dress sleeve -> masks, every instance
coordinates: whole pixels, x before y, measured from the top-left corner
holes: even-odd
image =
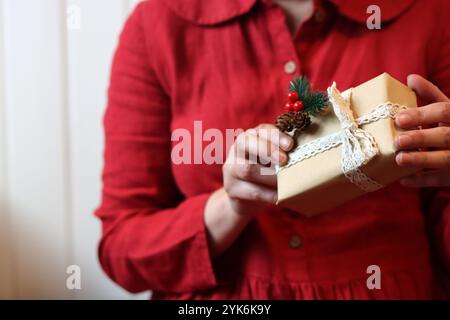
[[[432,196],[427,197],[426,208],[429,224],[433,237],[435,251],[442,264],[444,270],[450,278],[450,188],[444,188],[428,191]],[[433,58],[430,79],[437,86],[450,98],[450,27],[446,21],[445,13],[450,9],[449,3],[443,2],[446,7],[442,9],[440,13],[443,18],[439,20],[443,28],[436,28],[436,39],[437,49]],[[449,290],[450,288],[450,280],[449,282]]]
[[[171,172],[170,97],[164,92],[151,65],[151,53],[145,43],[144,31],[142,27],[142,3],[135,10],[125,24],[114,59],[112,68],[107,109],[104,117],[105,143],[102,201],[96,212],[102,223],[102,236],[98,250],[100,262],[105,272],[117,283],[131,292],[150,290],[162,292],[184,292],[211,288],[217,284],[208,247],[203,212],[209,194],[202,194],[184,199],[177,187]]]

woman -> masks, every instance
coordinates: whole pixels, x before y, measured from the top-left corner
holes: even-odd
[[[444,298],[445,277],[450,267],[450,212],[448,188],[450,184],[449,128],[444,125],[450,123],[450,27],[446,22],[446,14],[450,9],[448,1],[426,0],[378,1],[381,17],[381,30],[366,28],[368,1],[208,0],[151,0],[140,3],[125,25],[114,60],[105,122],[106,142],[103,199],[97,214],[103,224],[103,234],[99,250],[100,261],[107,274],[120,285],[132,292],[152,290],[154,299],[313,299]],[[362,83],[386,71],[408,84],[425,103],[420,110],[405,111],[397,120],[397,125],[406,128],[426,125],[429,129],[411,131],[398,137],[395,144],[400,151],[396,159],[398,165],[425,168],[423,172],[310,219],[276,205],[276,177],[260,173],[261,165],[236,161],[235,150],[246,156],[266,157],[253,146],[270,146],[270,164],[285,164],[294,142],[288,135],[267,135],[276,116],[283,112],[287,85],[294,76],[307,75],[317,89],[323,90],[335,80],[342,90]],[[225,164],[175,164],[171,158],[171,132],[180,127],[193,133],[195,120],[202,120],[202,129],[257,128],[241,134],[228,154]],[[429,148],[422,153],[405,151],[416,148]]]

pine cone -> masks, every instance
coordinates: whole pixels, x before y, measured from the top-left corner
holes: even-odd
[[[285,113],[278,117],[275,124],[278,129],[283,132],[290,132],[296,128],[297,133],[306,129],[311,123],[311,119],[307,113],[301,111],[297,112],[293,111],[288,111],[290,112]]]

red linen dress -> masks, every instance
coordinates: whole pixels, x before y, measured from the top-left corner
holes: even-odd
[[[202,129],[250,128],[262,123],[271,123],[282,111],[288,83],[295,76],[305,74],[311,79],[315,89],[324,90],[334,81],[343,89],[356,86],[386,71],[404,83],[409,73],[423,74],[450,96],[450,26],[446,20],[450,11],[450,2],[442,0],[362,1],[316,1],[314,15],[301,26],[294,38],[290,34],[281,8],[266,0],[149,0],[139,4],[125,25],[113,63],[108,105],[104,121],[106,141],[102,202],[95,214],[102,220],[103,232],[98,252],[102,267],[115,282],[132,292],[152,290],[154,299],[328,299],[425,298],[442,297],[450,268],[450,211],[448,190],[429,190],[424,198],[424,192],[394,184],[310,219],[275,206],[269,208],[247,227],[230,249],[217,259],[211,259],[208,249],[203,214],[205,204],[210,194],[222,186],[221,164],[175,164],[171,161],[172,131],[181,127],[193,132],[194,121],[202,120]],[[373,1],[381,7],[382,30],[367,30],[367,8]],[[381,289],[369,289],[367,267],[378,265],[381,272]],[[205,140],[199,148],[210,144]]]

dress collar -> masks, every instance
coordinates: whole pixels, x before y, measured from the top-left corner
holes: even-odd
[[[338,9],[339,13],[351,19],[361,23],[365,23],[370,15],[370,13],[367,13],[367,8],[372,5],[376,5],[380,7],[381,18],[381,22],[388,22],[400,16],[404,12],[411,6],[412,6],[415,0],[394,0],[396,1],[388,0],[330,0]]]
[[[171,9],[178,15],[191,22],[202,25],[210,25],[219,24],[248,13],[258,2],[262,2],[270,4],[273,0],[178,0],[164,0]],[[387,22],[396,18],[409,8],[416,0],[324,0],[332,2],[336,6],[339,13],[351,19],[361,23],[365,23],[369,15],[366,11],[369,6],[374,4],[379,6],[381,10],[381,22]]]

